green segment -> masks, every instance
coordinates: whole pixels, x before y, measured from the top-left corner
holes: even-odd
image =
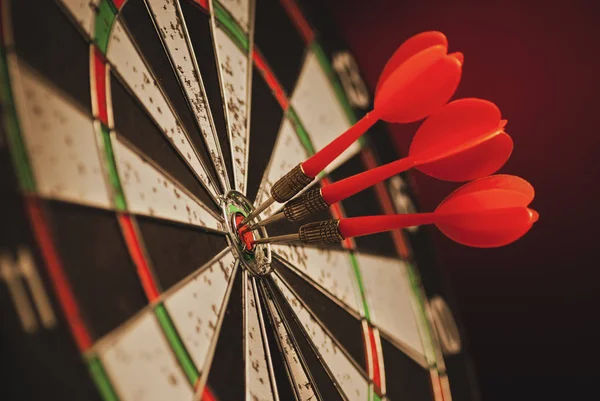
[[[127,207],[117,170],[114,154],[110,137],[110,133],[108,128],[102,124],[101,127],[101,133],[105,156],[109,179],[113,192],[116,209],[122,211],[126,211]]]
[[[33,192],[35,188],[35,182],[23,140],[20,134],[20,129],[16,113],[16,109],[14,104],[6,54],[3,47],[0,46],[0,101],[2,116],[3,128],[6,135],[11,155],[18,177],[21,187],[24,191]]]
[[[214,1],[212,4],[214,8],[215,15],[218,23],[235,43],[241,49],[246,53],[249,51],[249,41],[247,35],[240,26],[230,14],[218,1]]]
[[[350,259],[353,270],[358,284],[362,302],[364,311],[365,317],[369,322],[371,321],[368,304],[366,299],[364,286],[361,273],[356,256],[354,252],[350,252]]]
[[[104,401],[118,401],[119,399],[99,359],[95,356],[87,359],[88,368],[93,380],[99,391]]]
[[[338,78],[330,63],[321,46],[315,40],[311,45],[311,49],[316,56],[321,66],[325,72],[333,86],[337,97],[344,110],[347,118],[350,124],[354,124],[357,120],[356,116],[346,96],[341,83]]]
[[[97,8],[96,21],[95,19],[94,35],[95,41],[100,50],[104,53],[106,53],[108,43],[111,30],[116,14],[114,6],[110,0],[101,0],[101,1]]]
[[[179,363],[188,379],[189,383],[193,386],[195,386],[199,378],[199,373],[195,365],[191,359],[177,332],[176,331],[172,322],[163,304],[160,304],[155,307],[154,312],[165,335]]]
[[[287,115],[291,123],[293,124],[295,131],[303,145],[309,154],[310,156],[316,152],[314,147],[309,137],[307,132],[303,126],[298,116],[292,107],[290,106],[287,111]]]

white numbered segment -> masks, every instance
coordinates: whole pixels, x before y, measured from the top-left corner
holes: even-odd
[[[68,10],[83,30],[90,36],[92,36],[92,31],[94,28],[94,18],[96,15],[96,9],[101,0],[59,0]]]
[[[245,294],[245,337],[246,391],[246,400],[259,400],[263,401],[272,400],[278,400],[272,376],[272,367],[270,363],[270,356],[267,342],[262,340],[266,338],[265,327],[259,310],[260,306],[254,290],[255,284],[254,279],[245,274],[246,289]]]
[[[228,12],[233,18],[240,26],[244,32],[249,32],[249,25],[251,8],[254,0],[220,0],[219,2]],[[216,2],[218,0],[212,0]]]
[[[355,276],[350,261],[348,252],[335,250],[307,247],[296,245],[284,245],[272,244],[271,247],[275,254],[286,260],[295,271],[307,277],[344,305],[361,316],[363,315],[362,303],[360,301],[360,295]]]
[[[33,72],[22,60],[11,54],[8,59],[11,66],[11,80],[21,131],[39,194],[44,197],[59,199],[89,205],[107,208],[111,207],[112,202],[101,159],[93,119],[78,108],[60,92]]]
[[[332,84],[323,70],[314,52],[308,52],[297,84],[292,95],[291,102],[306,130],[316,150],[320,150],[338,136],[347,130],[351,125],[336,95]],[[356,141],[327,167],[325,171],[331,171],[357,153],[361,149]]]
[[[156,25],[174,66],[180,82],[203,134],[203,138],[215,167],[223,184],[227,182],[225,169],[216,138],[216,133],[211,122],[210,111],[200,72],[196,63],[196,59],[188,37],[188,33],[178,1],[166,2],[162,0],[148,0],[147,3],[152,13]]]
[[[174,289],[165,299],[164,303],[179,334],[195,365],[199,368],[203,367],[211,345],[214,341],[219,319],[225,308],[228,290],[235,268],[236,260],[231,251],[227,251],[222,257],[202,268],[200,272],[183,284]]]
[[[164,336],[155,316],[151,312],[147,312],[131,324],[126,326],[119,332],[99,344],[96,350],[115,389],[122,401],[152,401],[175,400],[191,400],[193,396],[192,389],[182,371]]]
[[[166,136],[210,193],[216,198],[217,194],[213,184],[209,179],[206,171],[183,129],[168,101],[159,86],[155,78],[138,52],[129,35],[125,30],[121,22],[117,20],[113,25],[107,52],[108,59],[136,97],[142,104]]]
[[[292,124],[288,119],[284,119],[279,131],[273,150],[271,158],[263,176],[256,198],[255,205],[259,205],[270,197],[271,188],[277,180],[283,176],[293,168],[306,159],[308,155],[297,134],[296,133]],[[263,212],[264,217],[272,214],[277,207],[281,207],[281,205],[272,205]]]
[[[323,328],[319,324],[309,311],[295,295],[290,290],[277,275],[273,275],[274,282],[282,293],[308,335],[311,341],[319,353],[324,363],[332,374],[349,401],[363,401],[368,400],[369,390],[369,382],[361,373]]]
[[[277,309],[272,300],[266,299],[270,314],[274,324],[279,344],[283,353],[290,375],[294,383],[294,387],[297,392],[299,401],[313,401],[317,399],[312,383],[309,379],[298,354],[295,348],[294,343]]]
[[[382,332],[402,346],[404,351],[421,365],[425,364],[426,357],[422,339],[423,333],[422,320],[418,313],[418,302],[411,286],[404,262],[398,259],[362,254],[357,254],[358,263],[361,268],[361,273],[367,299],[370,309],[372,322]]]
[[[143,157],[117,137],[113,141],[113,148],[118,172],[129,210],[134,213],[185,223],[204,228],[222,231],[223,227],[219,219],[210,212],[207,207],[184,191],[180,185],[153,165],[142,158]]]
[[[235,189],[243,193],[246,189],[248,148],[248,117],[249,113],[248,78],[248,55],[238,48],[222,28],[217,27],[214,32],[214,36],[217,49],[218,61],[220,68],[220,75],[225,104],[226,114],[233,164]]]

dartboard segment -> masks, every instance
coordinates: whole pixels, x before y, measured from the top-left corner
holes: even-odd
[[[166,219],[199,227],[219,231],[224,231],[220,219],[213,214],[208,207],[186,192],[182,186],[144,158],[122,139],[116,136],[113,145],[115,158],[121,182],[128,206],[128,210],[134,213]]]
[[[244,193],[247,185],[250,99],[252,73],[251,69],[253,40],[253,32],[248,26],[248,20],[253,16],[254,2],[249,0],[236,3],[240,5],[228,9],[222,8],[217,0],[211,4],[216,11],[216,17],[213,13],[213,37],[215,42],[220,74],[220,80],[224,96],[227,124],[230,141],[235,187],[237,191]],[[234,6],[233,1],[229,5]],[[234,11],[235,15],[229,14]]]
[[[320,248],[315,248],[298,245],[289,246],[274,244],[270,246],[275,254],[287,262],[289,267],[302,276],[315,287],[335,298],[341,304],[360,316],[364,316],[364,312],[362,300],[353,269],[350,262],[349,252],[345,251]]]
[[[201,72],[196,61],[196,57],[190,43],[189,33],[178,2],[167,3],[159,0],[151,0],[146,3],[153,15],[155,23],[165,46],[171,58],[172,63],[178,75],[181,84],[187,96],[188,101],[191,106],[197,121],[202,131],[203,137],[222,184],[226,191],[229,185],[225,168],[221,154],[221,149],[217,142],[217,138],[205,92]]]
[[[171,104],[160,87],[156,78],[147,66],[146,62],[137,49],[130,35],[120,21],[116,20],[113,24],[107,51],[107,58],[116,72],[141,104],[176,150],[213,197],[217,197],[216,190],[208,175],[206,169],[192,146],[187,133],[185,133],[180,122],[176,116]],[[114,114],[118,112],[119,108],[114,106]]]
[[[13,72],[11,83],[22,135],[34,176],[38,193],[44,197],[58,199],[105,208],[112,208],[111,196],[105,177],[97,142],[93,118],[53,86],[38,75],[22,60],[12,53],[7,59]]]
[[[69,11],[77,21],[78,25],[85,31],[87,35],[92,36],[92,32],[94,28],[94,22],[96,14],[96,10],[101,0],[59,0]]]
[[[227,249],[197,271],[177,284],[164,295],[164,304],[178,333],[190,357],[200,373],[205,365],[210,350],[217,338],[218,328],[223,316],[234,278],[239,269],[236,265],[236,260],[231,250]]]

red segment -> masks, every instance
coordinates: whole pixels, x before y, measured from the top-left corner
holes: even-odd
[[[380,182],[374,186],[378,199],[379,203],[383,210],[387,214],[392,214],[396,213],[394,206],[384,183]],[[399,230],[395,230],[391,232],[397,253],[403,258],[406,259],[410,256],[410,251],[403,233]],[[370,169],[378,167],[371,149],[363,149],[361,153],[361,157],[366,168]]]
[[[218,401],[217,399],[212,392],[208,387],[209,386],[205,386],[202,392],[201,401]]]
[[[149,301],[152,302],[158,298],[159,294],[154,278],[151,272],[144,253],[141,247],[136,230],[130,216],[119,213],[118,218],[124,238],[126,242],[130,255],[135,265],[143,288]]]
[[[381,379],[379,359],[375,338],[373,330],[370,325],[368,328],[369,341],[369,345],[371,349],[372,367],[372,376],[371,378],[374,384],[377,388],[378,392],[380,392],[381,386]]]
[[[209,1],[207,0],[192,0],[199,5],[204,9],[208,11],[209,9]]]
[[[307,45],[313,41],[314,37],[314,33],[308,22],[302,13],[297,5],[294,0],[281,0],[282,5],[286,11]]]
[[[279,82],[270,69],[259,50],[255,46],[253,50],[253,60],[255,65],[259,69],[265,80],[273,92],[275,96],[283,110],[287,110],[289,102],[285,93],[282,87]]]
[[[127,0],[112,0],[113,3],[117,9],[120,9],[125,2]]]
[[[248,230],[248,226],[244,225],[240,226],[241,222],[244,220],[245,216],[240,213],[236,213],[235,218],[235,223],[237,228],[237,232],[238,236],[242,243],[244,243],[246,251],[253,251],[254,247],[254,242],[255,238],[253,232],[253,231]]]
[[[101,122],[108,126],[107,102],[106,89],[106,62],[102,53],[98,48],[94,47],[93,72],[96,95],[97,115]]]
[[[64,270],[50,233],[44,213],[37,199],[32,197],[26,197],[25,200],[27,210],[34,234],[37,241],[56,294],[78,347],[81,352],[86,351],[92,344],[91,338],[81,317],[79,309]]]

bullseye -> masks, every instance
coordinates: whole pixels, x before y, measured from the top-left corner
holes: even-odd
[[[240,225],[243,220],[245,216],[241,213],[236,213],[234,216],[234,222],[239,241],[244,244],[246,252],[254,252],[254,246],[253,242],[255,239],[254,232],[249,230],[247,225]]]

